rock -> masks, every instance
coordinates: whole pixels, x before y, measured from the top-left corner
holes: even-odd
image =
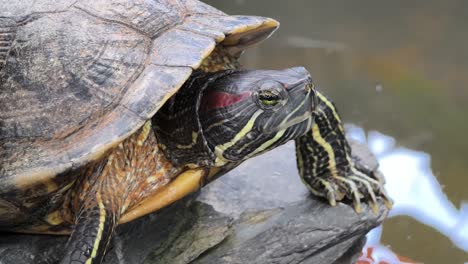
[[[288,207],[268,210],[243,213],[235,222],[231,228],[231,234],[219,245],[197,259],[191,263],[273,263],[281,264],[312,263],[332,263],[340,257],[365,234],[367,230],[377,224],[375,216],[364,214],[358,216],[350,207],[342,205],[332,209],[320,201],[310,199],[292,204]]]
[[[202,191],[191,195],[160,211],[119,227],[106,257],[105,263],[145,263],[150,264],[221,263],[352,263],[362,247],[365,233],[382,222],[388,211],[381,204],[379,214],[375,215],[366,205],[362,214],[356,214],[351,206],[339,203],[336,207],[329,207],[324,201],[310,196],[297,174],[293,144],[288,144],[276,150],[246,162],[238,168],[205,187]],[[19,263],[55,263],[59,257],[67,238],[59,236],[9,234],[0,234],[0,264]],[[375,158],[362,155],[370,167],[376,166]]]

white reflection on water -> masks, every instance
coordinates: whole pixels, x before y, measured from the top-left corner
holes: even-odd
[[[357,126],[349,125],[347,129],[348,136],[360,142],[368,145],[371,150],[377,157],[380,164],[380,168],[384,175],[386,182],[385,187],[389,195],[393,199],[394,205],[388,217],[393,217],[399,215],[404,215],[409,216],[422,223],[432,227],[450,239],[456,246],[465,251],[468,251],[468,203],[462,203],[460,211],[449,200],[444,193],[440,184],[432,172],[430,164],[430,157],[427,153],[416,151],[401,147],[396,147],[395,139],[391,137],[378,132],[372,131],[366,135],[363,129]],[[382,231],[382,226],[371,231],[368,235],[367,246],[373,246],[380,249],[381,253],[387,255],[390,251],[384,247],[379,245],[380,238]]]

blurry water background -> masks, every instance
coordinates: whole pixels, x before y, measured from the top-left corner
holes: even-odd
[[[402,153],[390,166],[378,146],[373,146],[381,161],[385,164],[393,181],[391,193],[406,193],[414,195],[403,197],[403,209],[395,212],[384,224],[381,243],[401,255],[426,263],[468,263],[468,218],[467,207],[461,208],[468,200],[468,82],[468,1],[460,0],[441,1],[431,0],[356,1],[340,0],[317,1],[303,0],[286,1],[282,0],[243,0],[221,1],[210,0],[206,2],[230,14],[258,15],[272,17],[281,22],[281,27],[271,38],[259,46],[249,50],[243,56],[243,64],[249,68],[271,68],[276,69],[300,65],[305,66],[312,74],[315,82],[337,105],[345,122],[353,123],[367,131],[377,131],[369,135],[382,135],[381,142],[387,142],[386,148],[394,150],[385,157]]]

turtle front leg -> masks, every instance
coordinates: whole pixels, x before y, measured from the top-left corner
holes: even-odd
[[[314,122],[310,131],[295,140],[296,145],[297,161],[299,172],[303,181],[310,191],[315,195],[327,198],[329,202],[333,207],[337,202],[347,198],[352,201],[355,209],[358,213],[362,211],[361,204],[361,200],[368,201],[374,212],[378,212],[377,197],[381,197],[388,208],[391,208],[391,201],[387,195],[383,187],[384,182],[379,176],[379,172],[366,169],[363,165],[356,163],[352,156],[351,149],[346,139],[343,127],[338,113],[333,103],[320,93],[317,93],[318,101],[318,105],[313,114]]]
[[[104,181],[101,182],[97,181],[95,187],[85,195],[81,195],[83,200],[77,216],[75,226],[66,246],[66,253],[60,264],[97,264],[101,263],[105,255],[107,247],[117,224],[126,223],[144,215],[148,214],[166,206],[201,188],[205,177],[207,173],[205,169],[192,169],[184,172],[166,186],[160,189],[127,212],[123,212],[122,217],[120,213],[123,201],[122,196],[113,190],[111,186]]]
[[[66,245],[65,255],[59,264],[90,264],[101,263],[105,255],[106,250],[116,226],[118,217],[116,213],[112,208],[108,206],[108,200],[102,198],[101,193],[97,192],[88,195],[82,205],[77,216],[75,225],[71,235]]]
[[[87,167],[74,185],[64,203],[63,214],[68,216],[70,222],[74,220],[74,228],[67,244],[65,256],[61,263],[65,264],[78,263],[76,264],[101,263],[116,225],[128,222],[164,207],[201,188],[208,172],[203,168],[189,169],[173,167],[161,153],[151,126],[151,122],[147,122],[140,130],[113,149],[104,160],[94,162]]]
[[[100,264],[104,258],[109,243],[119,220],[122,206],[125,197],[119,187],[125,184],[125,182],[118,182],[113,174],[109,175],[106,165],[106,161],[93,163],[83,171],[83,177],[79,178],[70,191],[64,203],[63,211],[64,215],[71,217],[73,226],[72,232],[66,244],[64,254],[60,264]]]

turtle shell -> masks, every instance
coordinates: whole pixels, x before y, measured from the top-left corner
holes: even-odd
[[[72,183],[74,177],[62,176],[99,158],[142,126],[177,90],[218,44],[231,54],[237,54],[246,47],[268,37],[278,27],[278,22],[268,18],[248,16],[230,16],[206,4],[193,0],[100,0],[20,1],[0,0],[0,97],[0,197],[15,196],[18,190],[24,190],[42,184],[49,193]],[[38,194],[25,194],[25,199],[34,199]],[[6,200],[0,199],[0,207],[8,207]]]

